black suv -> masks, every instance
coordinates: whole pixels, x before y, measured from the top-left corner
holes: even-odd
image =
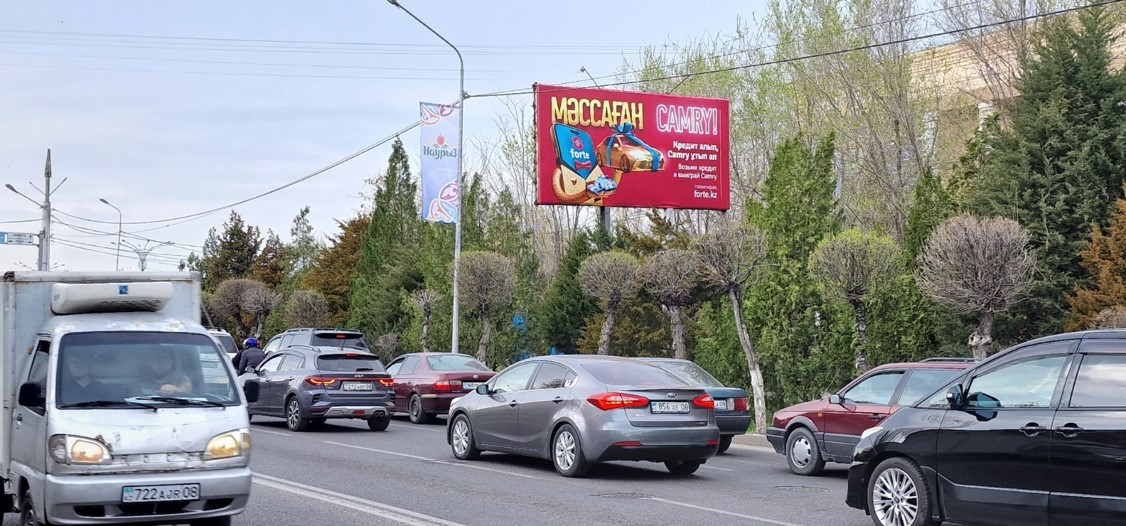
[[[294,345],[303,345],[317,347],[344,347],[370,350],[370,346],[360,331],[349,329],[340,329],[294,328],[278,334],[271,338],[263,349],[265,353],[269,354]]]
[[[857,445],[848,478],[847,505],[867,511],[878,526],[930,525],[940,520],[964,524],[1120,524],[1126,524],[1126,330],[1069,333],[1042,338],[1010,348],[973,367],[946,386],[911,407],[903,407],[881,425],[867,430]]]

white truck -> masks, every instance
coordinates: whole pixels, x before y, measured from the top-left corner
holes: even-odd
[[[198,273],[130,273],[6,272],[0,280],[0,391],[3,397],[3,413],[0,417],[0,477],[3,483],[0,509],[18,512],[21,525],[165,523],[224,526],[246,506],[251,488],[249,424],[244,393],[238,388],[231,365],[206,329],[200,325],[200,277]]]

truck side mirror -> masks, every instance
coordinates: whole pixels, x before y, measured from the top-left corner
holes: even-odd
[[[243,388],[245,397],[248,403],[253,403],[258,401],[259,395],[259,391],[260,387],[258,381],[247,381]]]
[[[21,385],[18,394],[18,401],[19,405],[31,408],[40,407],[44,407],[46,402],[43,392],[43,386],[36,382],[28,382]]]

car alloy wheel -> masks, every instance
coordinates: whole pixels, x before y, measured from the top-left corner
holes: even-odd
[[[556,438],[554,448],[554,457],[556,464],[561,471],[569,471],[575,463],[576,457],[576,443],[574,435],[569,430],[565,429],[559,432]]]
[[[458,419],[453,425],[452,444],[455,454],[460,457],[465,455],[469,448],[470,437],[469,435],[470,431],[466,420],[462,419]]]
[[[880,473],[874,484],[872,498],[873,513],[882,525],[889,526],[909,526],[914,525],[919,512],[919,491],[912,478],[904,471],[896,467],[890,467]]]
[[[307,430],[311,424],[311,419],[303,417],[301,413],[301,406],[297,396],[291,396],[287,402],[285,412],[287,427],[292,431],[298,432]]]

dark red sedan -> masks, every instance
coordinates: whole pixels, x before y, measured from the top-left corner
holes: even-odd
[[[943,386],[972,364],[972,360],[936,358],[919,362],[886,364],[872,369],[855,379],[836,393],[820,399],[790,406],[776,412],[773,419],[773,425],[766,430],[767,439],[778,453],[786,455],[790,471],[800,475],[814,475],[820,473],[826,462],[851,463],[853,450],[864,431],[877,425],[901,406],[912,405]]]
[[[413,353],[400,356],[388,365],[387,371],[394,378],[395,402],[395,412],[407,412],[412,423],[419,424],[427,423],[437,414],[447,414],[452,401],[492,378],[496,374],[482,363],[467,355],[448,353]]]

